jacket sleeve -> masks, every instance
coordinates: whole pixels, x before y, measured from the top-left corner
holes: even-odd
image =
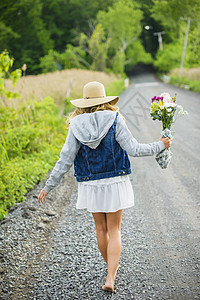
[[[69,171],[79,150],[80,146],[80,142],[77,140],[73,134],[72,130],[69,128],[67,137],[64,145],[60,153],[60,157],[52,171],[50,176],[45,185],[44,190],[48,193],[55,187],[59,184],[64,174]]]
[[[147,144],[139,144],[135,138],[134,139],[126,124],[120,116],[119,115],[118,120],[116,126],[116,132],[115,136],[116,140],[125,151],[131,156],[139,157],[144,156],[151,156],[158,153],[162,151],[165,147],[164,143],[161,141],[151,143]]]

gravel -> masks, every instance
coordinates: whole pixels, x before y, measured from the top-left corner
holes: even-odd
[[[106,266],[97,247],[94,222],[91,214],[83,210],[76,210],[77,189],[72,171],[64,177],[60,185],[48,195],[47,202],[41,205],[37,201],[37,196],[44,183],[37,186],[29,193],[25,202],[14,205],[7,217],[0,225],[0,299],[95,299],[126,299],[148,300],[152,299],[167,300],[189,300],[200,299],[200,284],[199,271],[200,261],[199,186],[199,139],[199,102],[197,94],[179,89],[178,94],[185,109],[189,110],[189,115],[185,122],[177,124],[176,129],[177,134],[172,147],[173,157],[169,168],[163,171],[159,167],[153,158],[137,158],[132,160],[132,171],[131,180],[134,187],[135,199],[135,206],[124,211],[122,223],[122,252],[115,285],[115,293],[112,294],[101,290],[106,276]],[[138,88],[139,94],[135,94],[135,89],[132,85],[124,94],[121,99],[123,113],[132,119],[127,125],[140,142],[150,142],[157,139],[160,129],[153,121],[145,117],[141,118],[141,111],[138,111],[142,92],[146,99],[150,96],[168,90],[173,95],[175,91],[172,87],[158,83],[157,87],[148,86]],[[138,120],[134,115],[130,116],[130,105],[136,110]],[[129,97],[128,106],[123,104]],[[187,106],[189,98],[193,105]],[[141,83],[147,79],[139,77]],[[131,94],[138,97],[130,98]]]
[[[40,206],[35,197],[42,186],[37,187],[27,195],[27,201],[19,204],[9,213],[7,222],[1,224],[0,257],[1,299],[132,299],[177,299],[200,299],[198,275],[199,274],[198,247],[197,239],[193,239],[194,235],[187,235],[191,230],[191,226],[180,223],[182,217],[175,211],[171,211],[170,203],[164,214],[176,221],[168,226],[164,226],[165,218],[161,223],[157,217],[158,206],[153,212],[153,207],[155,203],[142,201],[137,203],[137,208],[133,207],[123,212],[122,235],[123,246],[114,294],[102,291],[101,287],[104,283],[106,275],[106,266],[100,254],[96,243],[95,228],[92,215],[84,210],[76,210],[75,206],[77,197],[77,189],[72,174],[68,174],[63,180],[59,187],[50,193],[45,204]],[[140,198],[141,190],[136,188],[135,193]],[[131,179],[134,186],[134,175]],[[161,212],[164,198],[160,207]],[[28,216],[24,211],[29,212]]]

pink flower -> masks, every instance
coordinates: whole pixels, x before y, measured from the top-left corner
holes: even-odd
[[[165,92],[166,93],[163,93],[159,96],[162,97],[163,97],[163,104],[168,103],[172,103],[173,102],[171,97],[170,94]]]

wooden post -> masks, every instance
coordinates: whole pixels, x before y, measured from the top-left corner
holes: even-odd
[[[66,99],[65,99],[63,104],[61,108],[60,115],[61,117],[63,115],[66,103],[67,98],[70,96],[70,92],[72,83],[72,78],[70,78],[69,81],[69,83],[66,94]]]

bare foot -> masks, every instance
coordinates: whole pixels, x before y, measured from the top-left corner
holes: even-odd
[[[114,278],[114,279],[109,279],[107,278],[105,283],[106,284],[102,286],[102,289],[105,291],[114,292],[114,283],[115,279],[118,269],[122,266],[118,265]]]
[[[102,286],[102,289],[105,291],[114,292],[114,279],[106,279],[105,285]]]

